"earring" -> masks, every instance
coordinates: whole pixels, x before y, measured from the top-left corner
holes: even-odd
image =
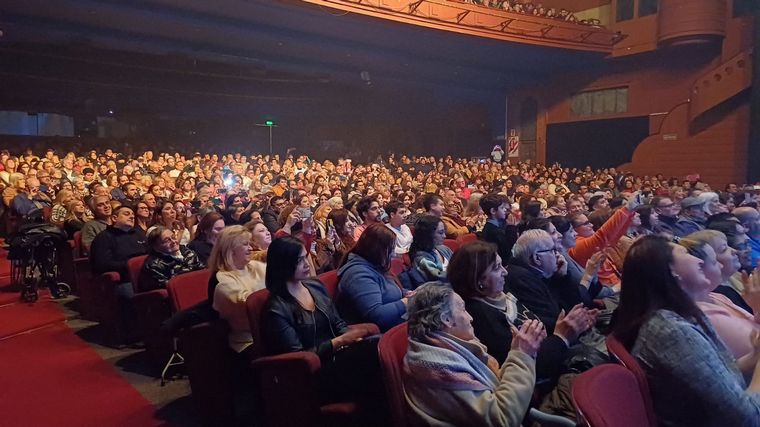
[[[478,283],[478,289],[482,291],[483,289],[484,291],[485,287],[481,282],[479,285]]]
[[[680,275],[679,275],[675,273],[672,274],[672,276],[677,280],[675,281],[680,281],[681,279]]]

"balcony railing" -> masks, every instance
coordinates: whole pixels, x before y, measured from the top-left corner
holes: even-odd
[[[505,11],[478,5],[446,0],[300,0],[306,2],[340,10],[432,28],[521,43],[609,53],[613,45],[626,37],[624,35],[599,26],[576,23],[556,19]]]

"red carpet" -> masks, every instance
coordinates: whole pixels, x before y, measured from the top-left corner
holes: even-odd
[[[79,338],[64,324],[58,324],[0,341],[0,425],[7,427],[40,427],[45,426],[68,427],[127,427],[160,426],[167,425],[162,421],[154,418],[154,407],[145,399],[86,343]]]
[[[19,299],[19,293],[8,293],[0,294],[6,305],[0,306],[0,342],[5,339],[14,335],[48,325],[52,323],[62,322],[64,318],[63,312],[59,309],[58,304],[52,301],[49,295],[41,292],[39,301],[33,304],[22,303]]]

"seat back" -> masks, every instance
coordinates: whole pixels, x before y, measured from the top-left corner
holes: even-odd
[[[477,240],[478,239],[477,234],[473,233],[469,233],[467,234],[461,235],[457,237],[456,241],[460,244],[460,246]]]
[[[391,418],[395,427],[405,427],[409,425],[407,414],[407,404],[404,395],[403,388],[402,375],[403,359],[407,351],[408,343],[408,334],[407,323],[405,322],[392,328],[383,335],[380,340],[378,346],[379,358],[382,369],[387,398],[391,413]]]
[[[203,269],[178,275],[170,279],[167,284],[167,289],[171,303],[173,312],[178,312],[193,306],[207,299],[208,297],[208,283],[211,272],[207,269]]]
[[[640,392],[635,376],[628,370],[620,365],[612,364],[603,364],[581,374],[575,378],[572,387],[572,396],[580,421],[590,427],[656,427],[649,420],[643,397]]]
[[[139,292],[139,288],[138,283],[140,278],[140,274],[143,266],[147,258],[147,254],[134,257],[130,258],[127,262],[130,279],[133,288],[135,293]]]
[[[337,270],[332,270],[318,275],[318,279],[322,282],[328,295],[333,299],[336,298],[339,281]]]
[[[391,273],[397,276],[405,270],[406,270],[406,266],[404,264],[403,259],[398,257],[395,257],[391,259],[391,267],[390,269]]]
[[[460,245],[455,239],[445,239],[443,243],[446,246],[454,252],[458,250]]]
[[[78,258],[85,257],[86,255],[83,247],[82,246],[82,240],[81,231],[76,231],[73,236],[74,248],[74,258]]]
[[[644,371],[641,367],[636,359],[614,335],[611,334],[606,337],[606,344],[609,354],[615,359],[624,367],[629,370],[636,380],[638,387],[643,398],[645,407],[647,411],[647,415],[650,425],[657,425],[647,379]]]
[[[251,332],[253,339],[253,354],[252,358],[256,359],[267,354],[265,347],[261,330],[261,320],[263,316],[265,305],[269,297],[270,293],[267,289],[261,289],[248,296],[246,303],[247,313]]]

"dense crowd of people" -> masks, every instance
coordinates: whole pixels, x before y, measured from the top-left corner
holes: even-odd
[[[503,0],[468,0],[466,2],[500,10],[527,15],[553,19],[585,25],[596,26],[600,26],[600,21],[597,19],[578,19],[574,13],[564,8],[547,7],[540,3],[535,3],[531,1]]]
[[[379,374],[373,323],[381,333],[407,321],[410,346],[404,364],[405,395],[411,414],[427,425],[467,425],[475,418],[483,425],[520,425],[531,403],[544,412],[575,419],[570,389],[576,375],[609,360],[604,337],[611,332],[640,361],[649,381],[655,412],[663,425],[757,425],[760,419],[760,276],[756,270],[760,252],[760,187],[729,184],[720,192],[694,177],[638,176],[611,168],[597,170],[507,161],[502,157],[480,160],[389,155],[369,164],[355,164],[347,157],[319,162],[304,156],[143,153],[129,157],[108,149],[83,153],[0,153],[0,176],[6,233],[13,233],[20,223],[50,222],[81,241],[94,273],[119,272],[122,282],[116,289],[125,328],[134,323],[133,290],[146,291],[165,287],[172,276],[204,268],[210,269],[209,304],[229,325],[228,347],[240,361],[250,359],[253,340],[245,305],[248,296],[264,287],[270,291],[262,326],[263,339],[274,354],[311,350],[322,360],[324,399],[338,399],[350,391],[377,402],[378,389],[371,386]],[[339,282],[336,297],[331,299],[315,276],[336,269]],[[137,286],[132,285],[126,261],[147,253]],[[391,271],[400,262],[404,269]]]

